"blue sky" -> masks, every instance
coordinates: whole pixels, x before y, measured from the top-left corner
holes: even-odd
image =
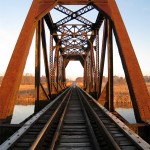
[[[150,67],[149,69],[150,63],[150,0],[144,0],[146,1],[138,0],[116,0],[117,3],[126,27],[132,43],[142,71],[144,75],[150,75]],[[9,0],[5,1],[1,1],[0,8],[0,63],[0,75],[5,73],[7,66],[13,50],[21,29],[28,11],[32,2],[32,0]],[[30,69],[35,67],[34,66],[33,58],[30,57],[34,54],[34,50],[31,50],[31,54],[29,55],[29,59],[28,64],[25,70],[25,73],[31,72],[33,74],[34,69]],[[72,74],[69,74],[69,78],[73,74],[78,76],[82,74],[82,69],[78,69],[78,71],[75,69],[71,71],[69,70],[75,67],[79,67],[80,68],[81,67],[77,65],[72,63],[70,63],[67,69],[68,71],[66,72],[72,72]],[[113,67],[117,69],[115,69],[115,75],[119,75],[119,76],[123,75],[121,68],[121,66],[118,67]],[[32,67],[31,66],[32,63]]]

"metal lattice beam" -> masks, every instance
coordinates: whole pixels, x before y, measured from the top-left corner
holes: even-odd
[[[95,8],[91,5],[88,5],[82,8],[75,12],[72,11],[65,7],[60,5],[61,6],[57,5],[54,9],[55,9],[63,13],[68,15],[68,16],[62,19],[56,23],[56,25],[57,27],[62,25],[74,19],[75,19],[85,24],[85,25],[92,26],[93,24],[92,22],[83,17],[80,16],[92,10],[93,9]]]

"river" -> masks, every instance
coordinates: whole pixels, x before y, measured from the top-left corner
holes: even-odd
[[[24,120],[32,114],[34,113],[34,105],[15,105],[13,114],[11,122],[11,124],[18,124]]]
[[[34,105],[15,105],[13,116],[11,122],[11,124],[18,124],[24,120],[26,118],[32,114],[33,114],[34,110]],[[127,108],[119,106],[120,107],[115,108],[115,110],[129,122],[132,123],[136,123],[136,122],[133,110],[132,108],[128,108],[127,106]]]

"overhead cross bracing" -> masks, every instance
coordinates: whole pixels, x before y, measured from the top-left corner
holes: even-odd
[[[102,22],[104,17],[103,17],[102,13],[101,13],[97,11],[98,16],[96,17],[95,22],[92,22],[90,21],[86,18],[82,16],[84,14],[89,12],[94,9],[95,9],[93,5],[89,4],[89,5],[83,7],[76,11],[75,12],[66,7],[62,5],[58,5],[54,7],[54,9],[66,15],[68,15],[67,16],[60,20],[56,22],[52,22],[52,19],[51,22],[54,27],[54,32],[53,36],[61,41],[60,47],[62,55],[62,56],[67,57],[65,56],[72,58],[74,54],[75,55],[81,57],[85,57],[89,51],[90,43],[91,42],[93,42],[96,36],[96,33],[95,26],[100,26],[101,22]],[[81,23],[79,24],[69,24],[71,20],[76,20]],[[99,16],[101,16],[101,21],[99,20]],[[49,17],[53,19],[53,17],[51,16]],[[98,30],[100,28],[97,28],[97,32]]]

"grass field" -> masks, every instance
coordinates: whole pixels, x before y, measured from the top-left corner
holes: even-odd
[[[35,86],[33,85],[20,85],[19,90],[32,90],[30,89],[34,90]]]
[[[21,85],[19,89],[18,98],[17,96],[16,104],[33,104],[35,100],[34,90],[35,86],[33,85]],[[118,85],[114,85],[114,102],[121,103],[131,103],[131,99],[130,98],[128,88],[126,84],[116,84]],[[150,83],[146,83],[149,93],[150,93]],[[81,87],[83,87],[83,83],[79,83],[78,81],[77,85]],[[71,82],[67,82],[66,85],[69,86],[73,83]]]

